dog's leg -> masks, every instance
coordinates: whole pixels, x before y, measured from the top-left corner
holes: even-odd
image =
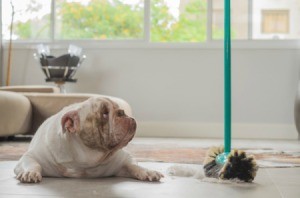
[[[125,164],[120,171],[117,175],[117,176],[134,178],[139,180],[146,181],[158,181],[165,176],[162,174],[156,171],[149,170],[145,168],[139,166],[135,164]]]
[[[40,164],[30,156],[24,155],[20,160],[14,170],[17,179],[24,183],[37,183],[41,181],[42,179],[41,171],[42,171]]]

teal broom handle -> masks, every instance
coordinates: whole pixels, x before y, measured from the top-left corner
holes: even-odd
[[[225,11],[224,12],[224,61],[224,152],[228,154],[231,150],[231,41],[230,20],[230,0],[225,0],[224,7]]]

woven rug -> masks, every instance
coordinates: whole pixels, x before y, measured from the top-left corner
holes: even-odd
[[[198,164],[202,164],[208,148],[202,147],[195,147],[181,146],[177,144],[168,143],[166,144],[151,144],[131,143],[125,148],[138,162],[160,162],[175,163]],[[247,154],[255,156],[257,162],[260,167],[300,167],[300,149],[297,151],[281,151],[270,149],[252,149],[242,148]],[[0,161],[13,161],[18,160],[27,149],[29,145],[29,140],[25,141],[14,141],[0,142]]]

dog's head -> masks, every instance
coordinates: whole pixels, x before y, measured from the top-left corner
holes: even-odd
[[[119,107],[117,103],[107,98],[99,97],[93,97],[84,102],[77,105],[75,109],[70,110],[62,116],[61,123],[64,131],[74,135],[78,135],[78,136],[84,145],[92,149],[97,150],[104,152],[109,152],[117,150],[127,145],[129,141],[131,141],[135,133],[136,127],[136,121],[125,113],[124,110]]]

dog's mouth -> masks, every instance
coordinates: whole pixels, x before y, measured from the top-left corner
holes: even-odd
[[[105,161],[117,151],[120,149],[121,149],[127,145],[133,138],[134,137],[137,126],[137,125],[134,119],[133,118],[130,122],[129,128],[128,129],[126,133],[121,137],[119,141],[113,141],[108,145],[107,145],[106,149],[105,154],[101,159],[100,161],[103,162]]]
[[[109,145],[109,150],[117,150],[122,148],[126,146],[133,138],[135,134],[137,126],[136,121],[133,119],[131,119],[129,125],[127,132],[125,133],[124,134],[120,139],[116,141],[112,141]]]

